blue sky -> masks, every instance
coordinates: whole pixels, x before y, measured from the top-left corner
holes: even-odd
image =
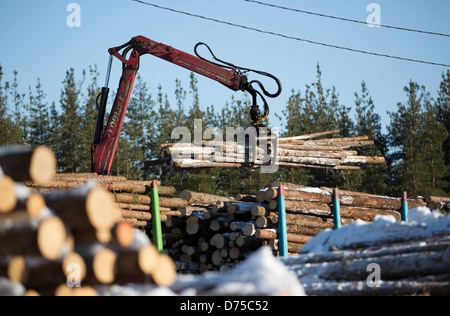
[[[218,57],[241,66],[271,72],[282,80],[284,93],[275,100],[270,100],[272,125],[279,124],[274,114],[281,115],[292,89],[302,89],[315,80],[317,63],[322,67],[323,82],[326,87],[336,86],[342,104],[354,107],[354,93],[360,89],[361,80],[365,80],[385,125],[390,121],[386,111],[395,111],[397,102],[406,100],[403,88],[411,79],[425,86],[435,96],[445,68],[399,61],[347,52],[258,33],[157,9],[128,0],[16,0],[0,2],[0,63],[4,69],[6,80],[12,81],[14,69],[19,72],[20,89],[25,92],[40,78],[49,103],[58,101],[66,70],[73,66],[80,78],[81,70],[96,64],[101,75],[99,82],[103,84],[108,58],[107,48],[121,45],[136,35],[142,35],[192,54],[194,45],[201,41],[209,44]],[[265,7],[240,0],[194,0],[147,0],[152,3],[252,27],[321,42],[381,53],[450,64],[450,38],[441,37],[369,27]],[[347,0],[343,1],[329,0],[263,0],[269,3],[365,21],[370,13],[365,10],[369,4],[375,2],[381,6],[381,23],[446,33],[450,33],[450,23],[448,17],[450,2],[445,0]],[[156,96],[156,86],[161,85],[171,98],[175,89],[175,79],[179,79],[188,87],[190,73],[149,55],[141,59],[140,73],[151,88],[152,95]],[[219,109],[230,100],[233,92],[208,79],[198,77],[202,108],[213,104]],[[65,22],[69,14],[65,9],[72,2],[79,3],[81,10],[81,28],[69,28]],[[121,70],[116,59],[112,73],[110,88],[116,90]]]

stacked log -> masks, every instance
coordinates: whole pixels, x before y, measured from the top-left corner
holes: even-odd
[[[4,148],[0,148],[0,171],[5,166],[5,172],[0,172],[0,277],[5,277],[16,283],[22,284],[28,294],[55,295],[96,295],[95,286],[103,284],[121,284],[133,282],[155,284],[161,286],[169,286],[175,281],[176,273],[173,262],[168,256],[159,254],[146,235],[136,230],[124,220],[111,192],[94,182],[67,186],[64,190],[52,188],[52,183],[59,178],[54,164],[39,164],[40,172],[22,172],[20,177],[17,169],[13,172],[9,168],[13,165],[21,170],[32,170],[36,159],[22,159],[19,165],[10,161],[18,152],[22,158],[24,152],[35,152],[28,148],[15,148],[10,152]],[[43,175],[51,174],[50,179],[46,176],[35,182],[36,174]],[[79,175],[73,177],[75,183],[81,179]],[[35,187],[47,187],[36,191]],[[27,182],[27,186],[17,181]],[[43,150],[48,153],[48,149]]]
[[[277,189],[281,184],[285,189],[285,201],[287,216],[287,224],[289,247],[289,252],[297,252],[312,238],[325,229],[333,229],[334,223],[332,197],[332,189],[324,187],[320,188],[315,188],[276,181],[271,184],[271,187],[262,191],[259,200],[269,204],[266,208],[258,207],[253,208],[253,214],[259,216],[257,222],[267,226],[258,229],[256,235],[276,239],[276,231],[278,223],[278,217],[277,213],[278,205],[277,199],[278,195]],[[377,215],[390,215],[400,222],[401,199],[348,191],[340,191],[340,205],[342,226],[357,220],[372,222]],[[408,201],[409,208],[413,208],[427,205],[423,199],[415,198]]]
[[[315,296],[376,296],[395,295],[400,296],[425,295],[446,296],[450,295],[450,285],[448,269],[450,262],[450,238],[445,234],[441,236],[430,237],[412,241],[408,235],[400,236],[398,241],[394,243],[381,240],[377,243],[377,247],[352,249],[316,254],[305,254],[301,256],[294,256],[282,260],[287,267],[297,275],[307,294]],[[380,273],[377,281],[372,273],[377,267]],[[380,282],[370,284],[369,282]]]
[[[123,218],[133,226],[145,230],[148,228],[152,218],[151,211],[151,201],[150,194],[152,181],[138,181],[128,180],[124,177],[116,176],[100,176],[96,174],[86,173],[88,174],[56,174],[50,182],[45,184],[26,183],[26,185],[34,188],[42,192],[46,192],[58,190],[63,191],[72,190],[84,185],[87,182],[94,182],[113,195],[115,203],[119,208]],[[186,201],[175,197],[176,189],[170,186],[161,186],[158,180],[158,189],[160,197],[161,215],[161,219],[164,223],[169,215],[190,211],[187,207]]]
[[[439,210],[446,213],[450,213],[450,197],[441,197],[431,196],[427,196],[426,195],[425,200],[427,203],[428,208],[432,210]]]
[[[359,156],[357,151],[349,149],[353,148],[375,145],[367,136],[346,138],[317,139],[324,136],[341,133],[337,130],[295,137],[274,139],[270,138],[259,138],[255,149],[249,144],[230,142],[210,142],[204,141],[200,144],[162,144],[162,159],[157,161],[149,162],[149,165],[164,164],[160,171],[165,172],[183,169],[214,168],[240,168],[251,167],[256,169],[276,163],[282,168],[304,168],[346,170],[358,170],[360,164],[384,164],[386,160],[382,157],[373,157]]]

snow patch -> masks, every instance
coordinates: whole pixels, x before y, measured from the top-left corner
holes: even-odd
[[[281,261],[275,258],[269,247],[262,247],[234,269],[224,273],[207,273],[198,277],[186,276],[180,276],[171,289],[182,295],[197,295],[200,293],[203,295],[219,295],[247,296],[266,295],[268,296],[281,295],[305,296],[305,292],[294,273],[288,270]]]
[[[432,211],[426,207],[420,207],[409,210],[409,218],[410,222],[397,222],[393,216],[376,216],[374,220],[371,224],[358,220],[337,230],[326,230],[322,232],[306,244],[302,250],[302,253],[326,253],[334,249],[343,249],[354,248],[360,245],[366,247],[405,240],[412,240],[422,238],[431,237],[450,232],[450,216],[445,216],[437,211]]]

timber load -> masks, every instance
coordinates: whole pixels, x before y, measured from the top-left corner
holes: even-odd
[[[57,175],[52,153],[49,149],[42,147],[35,148],[17,147],[10,151],[6,148],[0,148],[0,170],[6,169],[0,173],[0,277],[8,279],[23,286],[27,295],[99,295],[94,288],[99,285],[136,283],[169,286],[176,280],[176,271],[173,261],[166,255],[159,253],[145,234],[133,228],[123,217],[113,194],[98,183],[91,181],[94,175]],[[65,183],[64,189],[55,187],[55,183]],[[33,172],[36,161],[40,161],[38,165],[39,172]],[[20,166],[21,172],[11,169],[13,165]],[[19,153],[20,163],[9,161],[17,159]],[[41,156],[52,161],[42,162]]]
[[[162,145],[162,159],[147,162],[146,166],[161,165],[161,173],[173,172],[182,169],[221,168],[249,168],[258,169],[264,167],[276,165],[280,168],[288,168],[299,169],[303,168],[316,169],[351,170],[359,170],[362,164],[385,164],[385,157],[360,156],[355,149],[368,146],[373,146],[374,142],[366,136],[345,138],[331,138],[323,139],[324,136],[339,134],[339,130],[330,131],[294,137],[273,139],[269,138],[259,138],[254,148],[248,143],[205,141],[198,144],[189,144],[179,143]]]

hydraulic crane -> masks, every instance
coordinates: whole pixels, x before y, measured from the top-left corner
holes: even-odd
[[[276,98],[281,94],[282,88],[279,79],[269,73],[236,66],[218,59],[207,45],[199,42],[195,47],[195,56],[175,49],[142,36],[136,36],[127,43],[121,46],[109,49],[110,56],[105,84],[97,100],[98,115],[93,143],[91,148],[92,164],[92,171],[100,175],[108,175],[110,171],[118,143],[119,138],[139,66],[140,56],[150,54],[160,58],[221,83],[233,91],[242,91],[250,93],[253,102],[250,111],[251,125],[257,127],[262,126],[261,121],[269,116],[269,107],[264,97]],[[104,129],[104,121],[109,90],[109,82],[112,65],[113,57],[119,58],[123,65],[123,71],[114,103],[106,126]],[[276,82],[278,89],[276,93],[272,94],[268,92],[260,81],[255,80],[249,81],[245,73],[252,72],[271,78]],[[200,46],[205,46],[211,54],[215,62],[206,60],[197,53]],[[257,102],[258,96],[264,101],[264,112],[262,115]],[[254,88],[255,84],[260,87],[262,93]]]

